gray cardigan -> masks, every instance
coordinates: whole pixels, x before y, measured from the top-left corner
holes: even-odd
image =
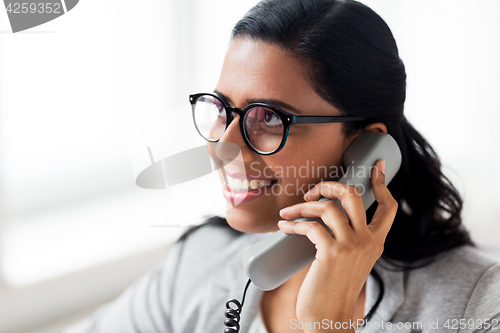
[[[148,274],[137,280],[117,299],[99,308],[92,316],[59,332],[63,333],[98,332],[108,333],[151,332],[184,333],[223,333],[225,304],[231,297],[240,300],[247,281],[241,260],[243,248],[270,234],[248,234],[235,231],[222,219],[210,219],[207,223],[190,229],[182,235],[174,245],[166,261]],[[500,332],[500,323],[488,330],[484,328],[476,330],[468,326],[488,323],[493,325],[500,320],[500,264],[472,247],[464,246],[438,255],[436,261],[424,267],[405,272],[390,269],[390,265],[381,258],[374,266],[385,284],[385,294],[370,322],[357,332],[368,333],[386,331],[411,332]],[[248,289],[241,316],[241,333],[246,333],[257,312],[263,292],[251,284]],[[378,295],[378,285],[371,274],[367,281],[365,311],[370,310]]]

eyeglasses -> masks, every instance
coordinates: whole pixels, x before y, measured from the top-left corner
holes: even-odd
[[[241,132],[246,143],[250,147],[252,151],[262,155],[271,155],[281,150],[287,141],[290,125],[298,123],[328,123],[352,121],[362,121],[367,119],[362,117],[340,116],[297,116],[276,107],[262,103],[252,103],[240,109],[229,105],[223,98],[217,95],[209,93],[191,94],[189,98],[192,106],[193,118],[196,128],[200,135],[208,141],[213,142],[217,142],[221,137],[234,118],[234,112],[240,116],[239,123]]]

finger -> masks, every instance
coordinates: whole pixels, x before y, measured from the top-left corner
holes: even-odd
[[[303,235],[307,236],[310,241],[317,246],[328,246],[333,245],[334,240],[328,232],[319,222],[313,221],[296,222],[292,221],[279,221],[278,226],[284,233],[291,234],[296,234]]]
[[[305,201],[318,200],[322,197],[333,199],[337,198],[339,199],[344,210],[351,225],[354,230],[362,230],[367,228],[366,215],[365,209],[362,198],[360,189],[353,185],[348,185],[333,181],[329,181],[325,182],[321,182],[317,184],[309,191],[304,196]]]
[[[352,229],[336,202],[332,201],[312,201],[310,202],[302,203],[291,206],[280,211],[280,215],[285,219],[292,220],[302,217],[308,218],[309,217],[320,217],[326,225],[332,230],[332,236],[339,240],[345,239],[349,232],[352,232]]]
[[[397,212],[398,204],[391,194],[385,183],[385,160],[378,160],[372,174],[372,186],[375,198],[378,203],[378,206],[375,212],[369,227],[374,233],[383,239],[386,237],[393,223]]]

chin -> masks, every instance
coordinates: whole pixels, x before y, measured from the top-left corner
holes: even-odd
[[[246,233],[265,233],[279,230],[277,223],[279,219],[279,215],[276,219],[269,219],[269,217],[260,217],[250,212],[231,207],[226,214],[226,219],[230,227],[238,231]]]

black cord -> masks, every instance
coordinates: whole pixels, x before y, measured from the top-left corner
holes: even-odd
[[[226,327],[223,333],[239,333],[240,325],[240,317],[242,309],[244,303],[247,290],[252,280],[248,279],[248,280],[243,293],[242,301],[241,304],[238,300],[234,299],[229,300],[226,304],[225,318],[224,324]],[[383,281],[378,273],[373,269],[372,269],[371,273],[379,286],[379,293],[376,301],[370,310],[364,318],[363,326],[365,326],[367,321],[369,321],[375,312],[382,300],[385,292],[385,289]],[[234,304],[236,308],[231,307],[231,304]]]
[[[238,300],[234,299],[229,300],[226,304],[225,318],[224,324],[226,327],[223,333],[238,333],[240,328],[240,316],[244,302],[247,290],[251,282],[249,278],[245,287],[243,295],[241,305]],[[233,304],[237,307],[234,310],[231,304]]]

